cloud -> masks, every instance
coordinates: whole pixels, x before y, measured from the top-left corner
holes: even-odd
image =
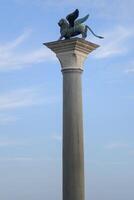
[[[19,119],[17,117],[5,114],[0,114],[0,125],[7,125],[13,123],[14,123]]]
[[[107,32],[101,35],[105,36],[104,37],[104,40],[101,40],[100,43],[100,48],[95,52],[93,56],[96,58],[101,59],[117,56],[126,54],[130,49],[130,47],[132,46],[128,45],[129,40],[133,37],[134,37],[134,29],[132,28],[130,28],[119,26],[112,30]]]
[[[134,61],[132,61],[126,65],[130,67],[125,67],[127,68],[123,71],[127,74],[131,74],[134,73]]]
[[[134,155],[134,149],[132,150],[130,150],[129,153],[130,155]]]
[[[2,94],[0,94],[0,113],[1,111],[0,118],[0,125],[5,126],[15,123],[16,123],[17,120],[20,120],[20,117],[16,116],[16,114],[11,111],[15,111],[16,109],[20,109],[34,106],[49,105],[61,102],[59,96],[45,95],[47,96],[42,95],[42,93],[43,89],[41,85],[40,87],[23,88],[18,90],[12,90]],[[8,114],[7,112],[8,110]]]
[[[15,109],[25,107],[33,106],[43,104],[49,104],[54,103],[59,101],[59,98],[55,96],[51,96],[43,97],[41,93],[42,93],[42,89],[40,88],[23,88],[25,89],[13,90],[8,92],[0,95],[0,110],[4,110]]]
[[[53,140],[60,142],[62,141],[62,136],[60,135],[53,135],[52,137],[52,141]]]
[[[124,165],[128,164],[127,161],[101,161],[103,162],[98,162],[97,165],[105,167],[103,166],[113,166]]]
[[[125,20],[129,19],[133,19],[133,13],[134,1],[132,0],[122,0],[124,1],[117,0],[113,0],[109,5],[109,1],[105,0],[101,0],[101,2],[100,4],[100,0],[93,0],[89,2],[89,0],[70,0],[72,1],[66,0],[28,0],[30,1],[24,0],[13,0],[15,1],[21,5],[27,5],[28,3],[32,6],[38,6],[45,9],[57,9],[59,12],[59,9],[63,8],[63,10],[66,10],[68,7],[71,8],[75,9],[77,4],[77,8],[81,8],[84,11],[93,11],[95,14],[94,18],[95,17],[101,17],[105,19],[121,19]]]
[[[9,146],[7,147],[12,146],[19,146],[17,145],[21,146],[19,145],[24,145],[22,142],[21,140],[21,142],[19,141],[7,139],[1,139],[0,137],[0,147],[5,147]]]
[[[12,137],[1,136],[0,139],[0,148],[9,148],[24,147],[31,146],[32,145],[31,141],[30,141],[23,139],[16,139]]]
[[[18,69],[23,69],[21,68],[32,66],[33,64],[37,64],[47,60],[52,60],[56,57],[51,55],[53,55],[53,53],[42,45],[42,48],[33,49],[28,51],[27,53],[26,49],[24,52],[19,52],[18,48],[21,49],[21,44],[23,44],[24,43],[26,39],[28,39],[31,34],[31,30],[28,30],[26,31],[15,39],[15,40],[9,42],[3,45],[0,45],[0,71],[8,71]]]
[[[132,0],[122,0],[124,1],[117,0],[113,0],[109,5],[109,1],[105,0],[101,0],[101,4],[99,0],[94,0],[90,2],[91,7],[94,11],[98,11],[94,13],[96,14],[96,15],[105,19],[116,19],[120,20],[120,19],[124,21],[131,19],[133,19],[133,13],[134,1]],[[89,3],[89,0],[85,0],[83,1],[83,5],[85,1],[85,3]]]
[[[9,51],[14,49],[24,42],[27,38],[28,39],[31,34],[32,30],[31,31],[30,29],[26,31],[19,36],[15,39],[14,40],[4,44],[5,45],[0,45],[0,54],[4,53],[8,51],[9,53]]]
[[[110,150],[114,149],[127,148],[129,145],[125,143],[112,143],[105,146],[106,149],[112,149]]]
[[[32,161],[34,159],[31,157],[16,157],[14,158],[10,158],[7,160],[12,161]]]
[[[0,95],[0,110],[11,109],[22,107],[25,107],[34,105],[38,104],[41,100],[42,99],[38,98],[38,94],[36,90],[32,89],[23,89],[19,90],[14,90],[4,94]]]
[[[33,158],[31,157],[8,157],[6,158],[5,156],[4,158],[0,158],[0,162],[16,161],[19,162],[22,161],[20,162],[29,161],[33,161]]]
[[[124,71],[127,73],[134,73],[134,68],[130,68]]]

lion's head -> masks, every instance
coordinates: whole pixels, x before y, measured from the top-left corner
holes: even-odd
[[[60,27],[64,26],[68,26],[68,24],[66,20],[65,19],[61,19],[58,23],[58,24]]]

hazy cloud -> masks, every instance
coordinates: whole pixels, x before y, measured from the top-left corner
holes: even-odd
[[[7,139],[0,138],[0,147],[3,147],[16,146],[20,145],[18,146],[23,145],[25,144],[21,141],[13,140],[9,139],[5,138]]]
[[[13,90],[3,94],[0,94],[0,110],[6,110],[19,108],[32,106],[36,105],[45,104],[49,104],[54,103],[59,101],[59,97],[54,96],[50,96],[44,97],[42,95],[42,89],[40,88],[36,88],[36,87],[34,88],[26,88],[17,90]]]
[[[53,135],[52,137],[52,141],[53,140],[61,142],[62,140],[62,135]]]
[[[134,61],[132,61],[124,68],[127,68],[123,71],[127,74],[131,74],[134,73]]]
[[[10,111],[13,111],[17,109],[21,109],[27,107],[45,105],[49,105],[61,102],[59,96],[53,96],[46,94],[48,95],[44,96],[42,94],[42,87],[34,87],[32,88],[25,88],[14,90],[12,90],[2,94],[0,94],[0,112],[1,110],[0,119],[0,125],[2,126],[6,126],[11,124],[16,123],[17,120],[20,120],[20,117],[16,116],[16,114]],[[7,112],[8,110],[8,114]],[[0,145],[1,147],[1,143]]]
[[[0,71],[7,71],[15,69],[19,69],[30,66],[34,64],[40,63],[46,60],[52,60],[56,57],[52,56],[53,53],[46,48],[45,47],[34,49],[28,50],[30,51],[20,52],[19,54],[18,48],[21,49],[21,46],[30,35],[31,34],[31,30],[28,30],[19,36],[14,40],[2,45],[0,45]]]
[[[112,143],[105,146],[106,149],[116,149],[125,148],[129,146],[128,144],[124,143]]]
[[[33,161],[33,158],[31,157],[8,157],[6,158],[5,156],[4,158],[0,158],[0,162],[4,162],[15,161],[19,162],[22,161],[20,162],[29,161]]]
[[[21,5],[27,5],[28,3],[33,6],[39,6],[45,9],[55,9],[55,7],[58,11],[56,12],[59,12],[59,9],[63,8],[63,10],[67,8],[76,8],[76,4],[78,9],[80,7],[85,11],[93,11],[95,14],[94,18],[95,17],[101,17],[107,19],[121,19],[125,20],[132,19],[133,17],[133,13],[134,1],[132,0],[121,0],[123,1],[118,0],[114,0],[110,3],[106,0],[101,0],[101,3],[100,0],[70,0],[72,1],[64,0],[28,0],[30,1],[24,0],[13,0],[15,1]]]
[[[103,34],[104,38],[104,40],[102,40],[99,42],[101,47],[95,52],[93,56],[96,58],[101,59],[107,58],[115,56],[123,55],[127,53],[130,49],[130,46],[128,45],[127,44],[129,40],[133,37],[134,37],[134,29],[132,28],[130,28],[119,26],[112,30],[107,32]]]
[[[127,73],[134,73],[134,68],[130,68],[124,71]]]
[[[12,41],[8,42],[4,44],[0,44],[0,55],[5,53],[16,48],[21,44],[27,39],[28,39],[32,32],[32,30],[28,29],[30,30],[28,30],[24,32],[15,39]]]
[[[13,116],[6,114],[0,114],[0,125],[7,125],[13,123],[15,123],[18,119],[18,117]]]
[[[130,155],[134,155],[134,149],[132,150],[130,150],[129,153]]]
[[[33,89],[29,88],[31,89],[26,89],[14,90],[7,93],[3,94],[0,95],[0,110],[11,109],[22,107],[30,106],[38,104],[42,102],[42,100],[43,99],[39,98],[38,91],[34,89]]]

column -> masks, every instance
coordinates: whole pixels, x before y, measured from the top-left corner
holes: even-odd
[[[83,137],[83,125],[82,102],[82,80],[83,64],[89,53],[90,53],[94,50],[99,46],[83,39],[77,38],[72,38],[74,39],[58,41],[47,43],[43,43],[54,52],[59,60],[61,65],[61,69],[63,76],[63,149],[63,154],[62,152],[63,160],[63,200],[84,200],[85,191],[84,190],[84,160]]]

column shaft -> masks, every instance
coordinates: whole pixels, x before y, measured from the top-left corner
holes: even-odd
[[[88,55],[94,50],[100,46],[80,38],[73,38],[68,40],[63,40],[46,43],[43,43],[54,52],[59,60],[61,65],[63,76],[63,200],[84,200],[84,165],[83,142],[83,132],[82,111],[82,99],[81,76],[84,62]]]
[[[82,110],[82,92],[81,79],[82,71],[80,70],[75,69],[71,70],[72,69],[63,71],[63,200],[84,200],[84,165],[83,144],[83,131]]]

